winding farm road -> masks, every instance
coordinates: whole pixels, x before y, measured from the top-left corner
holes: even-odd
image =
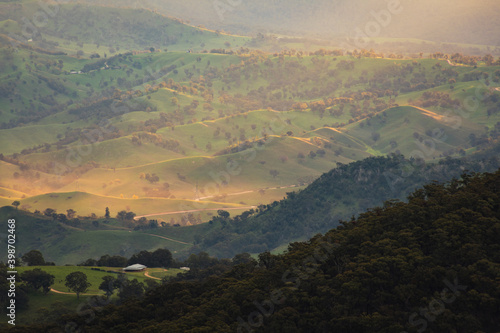
[[[76,295],[76,293],[72,293],[59,291],[52,288],[51,287],[50,291],[58,294],[71,295]],[[91,294],[81,293],[81,295],[88,296],[99,296],[104,294]]]
[[[225,210],[246,209],[256,208],[256,206],[244,206],[246,207],[242,207],[224,208],[225,207],[217,208],[211,208],[197,209],[191,210],[163,212],[157,213],[138,216],[135,217],[135,219],[138,219],[142,217],[149,217],[153,216],[166,215],[179,214],[195,212],[206,211],[212,211],[221,209]]]
[[[260,189],[258,190],[249,190],[241,192],[227,194],[227,196],[231,196],[244,194],[253,193],[259,191]],[[285,186],[280,186],[271,188],[263,189],[266,190],[271,190],[280,189],[293,188],[298,186],[296,185],[289,185]],[[217,196],[208,196],[204,197],[201,197],[195,200],[201,200],[208,199],[216,197]]]
[[[164,239],[175,242],[182,244],[188,245],[192,245],[194,244],[184,242],[177,240],[162,236],[153,234],[146,233],[144,234],[148,235]]]
[[[205,211],[216,211],[220,209],[227,210],[250,209],[256,208],[258,206],[244,206],[242,207],[233,207],[229,208],[225,207],[215,208],[207,208],[188,210],[174,211],[155,213],[143,215],[136,216],[134,219],[136,220],[145,217],[150,217],[164,215],[168,215],[189,213]],[[264,188],[264,190],[271,190],[293,188],[298,187],[298,185],[288,185],[286,186],[279,186],[271,188]],[[227,196],[231,196],[252,193],[257,192],[261,189],[257,190],[249,190],[241,192],[227,194]],[[207,196],[205,197],[199,197],[196,201],[213,198],[217,196]],[[175,241],[175,240],[164,237],[153,235],[159,237]],[[178,241],[176,241],[184,244],[188,244]]]
[[[144,277],[145,276],[152,279],[161,280],[161,278],[154,277],[150,275],[149,274],[147,269],[144,273]],[[167,271],[167,269],[164,269],[164,271]]]

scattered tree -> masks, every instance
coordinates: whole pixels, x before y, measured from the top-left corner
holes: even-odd
[[[70,290],[75,292],[78,300],[79,298],[80,293],[85,293],[91,285],[92,284],[87,281],[87,276],[85,273],[77,271],[78,272],[73,272],[67,275],[65,279],[66,280],[65,284]]]
[[[72,209],[68,209],[67,212],[67,218],[69,219],[73,219],[75,217],[76,213],[77,212]]]

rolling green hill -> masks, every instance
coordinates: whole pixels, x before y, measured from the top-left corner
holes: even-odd
[[[30,44],[40,48],[74,54],[78,51],[83,51],[82,55],[98,53],[103,57],[105,53],[109,56],[119,51],[144,51],[152,48],[162,51],[166,49],[186,52],[187,50],[200,51],[204,49],[238,47],[242,46],[252,38],[226,35],[183,24],[180,20],[169,18],[152,11],[138,8],[115,8],[56,2],[48,2],[43,6],[33,0],[23,0],[0,3],[0,33],[25,43],[31,38]],[[35,22],[37,26],[34,31],[25,28],[27,24],[23,19],[31,18],[30,23]],[[36,20],[43,10],[46,20],[40,24]]]
[[[16,240],[16,250],[19,257],[33,249],[39,249],[43,254],[47,261],[52,261],[58,264],[78,264],[88,258],[98,258],[107,253],[125,256],[130,256],[143,250],[153,250],[166,247],[174,253],[189,247],[194,238],[187,233],[170,237],[164,232],[161,238],[147,232],[133,231],[133,228],[127,227],[113,219],[74,220],[64,223],[45,216],[29,214],[21,211],[16,211],[11,207],[3,207],[0,211],[1,217],[5,219],[12,218],[17,220]],[[5,254],[0,260],[6,261]],[[93,224],[93,220],[99,223]]]
[[[9,144],[2,151],[6,172],[0,184],[21,199],[22,209],[43,210],[50,207],[63,212],[71,208],[82,214],[96,213],[99,217],[107,205],[114,211],[133,209],[138,215],[155,216],[162,221],[185,224],[180,216],[169,216],[166,212],[259,206],[283,198],[286,189],[300,188],[333,167],[372,156],[400,153],[429,160],[469,154],[486,147],[498,138],[499,92],[494,88],[500,78],[498,67],[478,59],[477,66],[453,66],[440,59],[396,59],[376,58],[374,53],[344,55],[338,51],[310,54],[265,54],[242,49],[238,54],[200,54],[177,52],[140,54],[125,53],[103,60],[74,58],[40,53],[36,59],[26,49],[18,52],[24,59],[16,58],[5,74],[15,86],[17,97],[0,101],[11,105],[11,112],[3,112],[0,117],[5,120],[0,137]],[[20,111],[32,93],[16,80],[18,75],[39,78],[40,88],[57,89],[30,102],[46,113]],[[80,200],[55,200],[56,195],[35,196],[47,193],[70,193],[75,191],[90,194]],[[51,68],[62,57],[63,72],[78,64],[83,73],[66,75]],[[31,56],[34,70],[25,70]],[[206,211],[197,221],[211,218]],[[51,98],[55,101],[51,108],[45,103]],[[56,92],[63,84],[67,92]],[[467,59],[454,57],[455,63]],[[151,68],[156,69],[155,75],[148,74]]]

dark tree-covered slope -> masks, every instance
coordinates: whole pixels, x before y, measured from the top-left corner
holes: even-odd
[[[464,175],[462,180],[454,180],[446,185],[431,183],[410,194],[408,203],[392,201],[381,207],[372,209],[358,218],[322,235],[318,235],[306,242],[290,244],[287,254],[274,256],[266,252],[260,255],[258,262],[247,262],[234,267],[230,272],[198,281],[168,283],[149,293],[143,299],[94,311],[96,316],[73,315],[48,326],[17,327],[11,332],[59,332],[67,323],[86,332],[352,332],[498,332],[498,320],[500,313],[500,170],[493,174]]]
[[[338,225],[340,220],[347,220],[373,206],[381,205],[384,201],[392,199],[404,200],[409,193],[429,182],[434,181],[446,182],[454,177],[458,177],[466,170],[475,172],[494,171],[500,167],[500,161],[491,153],[489,157],[482,157],[475,159],[446,159],[434,164],[426,164],[422,161],[405,159],[402,155],[392,155],[388,157],[374,157],[340,166],[324,174],[300,193],[289,193],[286,199],[261,207],[256,211],[251,211],[231,219],[215,217],[212,222],[212,231],[199,236],[200,241],[191,251],[203,250],[221,257],[231,257],[240,252],[256,253],[266,251],[294,240],[308,238],[318,232],[324,232]]]

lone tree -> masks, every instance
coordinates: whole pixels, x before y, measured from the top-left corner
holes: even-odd
[[[107,275],[109,276],[103,276],[103,282],[100,284],[99,289],[105,292],[108,299],[113,293],[117,286],[116,279],[115,277]]]
[[[44,210],[43,214],[46,216],[52,217],[54,218],[56,214],[56,210],[51,208],[48,208]]]
[[[13,202],[12,205],[13,206],[16,208],[17,211],[19,204],[20,206],[20,201],[17,201],[17,200]]]
[[[81,293],[85,293],[91,285],[87,280],[87,276],[85,273],[76,271],[78,272],[73,272],[67,275],[65,279],[66,280],[65,284],[70,290],[75,292],[77,296],[77,299],[79,299],[79,294]]]
[[[36,269],[26,271],[20,274],[20,279],[27,285],[35,290],[42,288],[43,293],[46,294],[50,291],[50,286],[54,284],[54,276],[44,271],[39,268],[34,268]]]
[[[42,266],[46,264],[42,254],[40,251],[36,250],[32,250],[22,256],[21,259],[29,266]]]
[[[67,212],[67,218],[69,219],[73,219],[75,217],[76,213],[76,211],[72,209],[68,209]]]
[[[273,169],[269,171],[270,175],[274,178],[273,179],[277,177],[279,173],[279,171],[274,169]]]

